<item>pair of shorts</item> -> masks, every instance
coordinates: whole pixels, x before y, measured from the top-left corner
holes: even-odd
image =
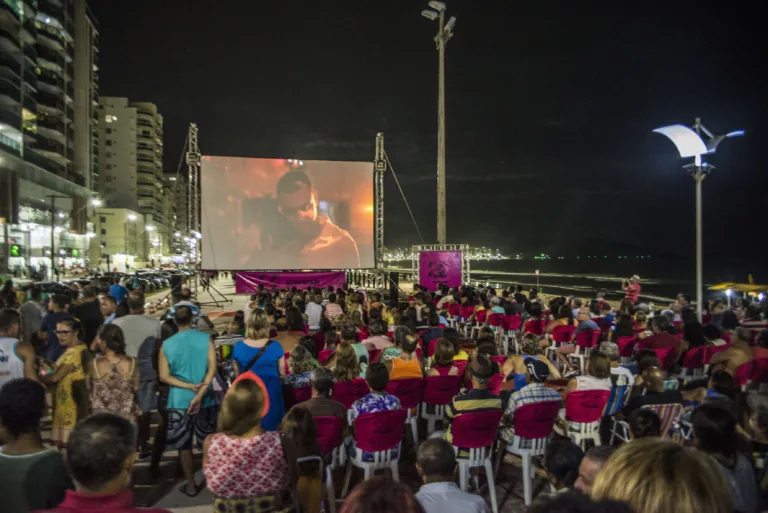
[[[194,435],[196,447],[201,450],[204,441],[207,436],[216,432],[218,415],[220,406],[211,406],[200,409],[197,413],[189,415],[186,409],[168,409],[167,447],[176,450],[192,450],[193,446],[193,437]]]
[[[150,380],[146,381],[141,381],[140,384],[139,389],[136,394],[137,403],[142,411],[142,413],[149,413],[157,409],[157,393],[154,380]]]

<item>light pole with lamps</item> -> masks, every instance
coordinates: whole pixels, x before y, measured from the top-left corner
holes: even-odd
[[[442,2],[434,0],[427,4],[433,9],[423,9],[421,15],[433,21],[439,20],[438,32],[434,39],[436,43],[439,54],[438,99],[438,143],[437,166],[437,238],[439,244],[446,244],[446,176],[445,161],[446,141],[445,132],[445,50],[447,41],[453,37],[453,28],[456,22],[456,18],[452,17],[445,24],[445,17],[446,5]]]
[[[694,163],[683,167],[694,180],[696,185],[696,282],[697,314],[699,322],[702,322],[703,296],[702,204],[702,183],[705,177],[715,169],[713,166],[702,161],[702,155],[715,153],[717,146],[726,138],[745,135],[743,130],[733,131],[723,135],[715,136],[702,125],[700,118],[696,118],[692,128],[677,124],[654,129],[653,132],[666,136],[675,144],[681,158],[694,158]],[[706,136],[707,140],[702,139],[702,133]]]

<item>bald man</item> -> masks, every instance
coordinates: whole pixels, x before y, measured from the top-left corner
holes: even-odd
[[[683,399],[681,393],[677,390],[664,391],[665,372],[659,368],[653,367],[645,370],[642,374],[643,382],[646,390],[645,395],[637,395],[631,398],[625,407],[620,412],[622,416],[626,418],[634,411],[644,406],[676,403],[683,404]]]

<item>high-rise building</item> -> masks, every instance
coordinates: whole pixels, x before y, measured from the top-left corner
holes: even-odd
[[[0,242],[0,273],[7,269],[27,272],[32,267],[49,266],[51,252],[57,256],[52,265],[67,267],[87,262],[84,258],[70,255],[83,255],[88,244],[86,237],[89,201],[93,196],[93,176],[98,174],[98,156],[93,152],[96,120],[93,101],[98,99],[98,36],[97,23],[84,0],[6,0],[0,3],[0,196],[0,221],[3,227]],[[11,255],[6,251],[10,240],[18,250]]]
[[[163,152],[162,133],[163,119],[154,104],[142,102],[131,102],[126,98],[100,97],[100,115],[99,132],[100,150],[99,155],[101,166],[99,177],[101,195],[106,206],[112,208],[130,208],[150,217],[156,223],[165,224],[162,207],[163,175]]]
[[[144,217],[148,231],[152,231],[151,242],[147,244],[148,252],[145,260],[158,262],[170,253],[170,240],[173,236],[173,226],[172,210],[168,200],[173,191],[165,191],[166,183],[163,172],[163,118],[154,104],[145,102],[133,102],[125,98],[101,96],[100,100],[99,119],[100,166],[99,181],[99,191],[105,207],[135,210]]]

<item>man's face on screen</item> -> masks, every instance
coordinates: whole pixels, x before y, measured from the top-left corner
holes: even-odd
[[[279,194],[277,199],[279,212],[294,225],[298,231],[305,233],[312,231],[317,217],[317,203],[314,190],[305,184],[301,184],[295,192]]]

